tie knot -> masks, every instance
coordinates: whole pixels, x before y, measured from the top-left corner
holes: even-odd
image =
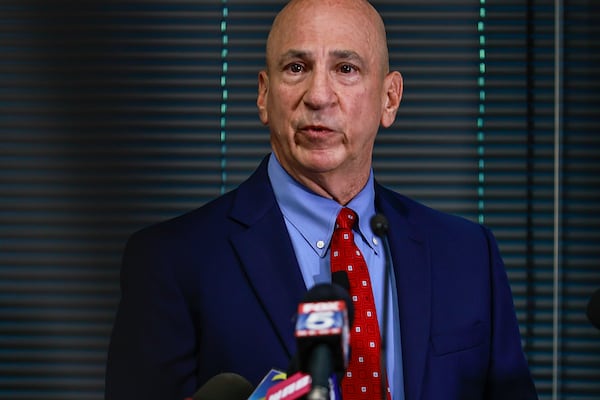
[[[352,229],[356,222],[357,216],[355,212],[351,208],[344,207],[340,211],[337,217],[336,222],[336,228],[341,228]]]

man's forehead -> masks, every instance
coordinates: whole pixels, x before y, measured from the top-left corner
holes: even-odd
[[[323,52],[318,52],[310,50],[298,49],[289,49],[281,54],[280,58],[287,59],[293,58],[308,59],[313,59],[319,56],[324,55],[331,58],[340,59],[362,59],[361,55],[357,51],[348,49],[333,49]]]
[[[360,59],[366,62],[376,59],[380,59],[384,65],[388,65],[385,31],[378,13],[368,4],[369,12],[365,12],[365,8],[361,7],[362,1],[352,1],[348,2],[352,7],[340,8],[338,2],[326,0],[314,3],[308,0],[313,6],[307,9],[307,2],[303,1],[296,2],[296,7],[291,7],[286,9],[276,17],[267,42],[267,63],[280,62],[282,58],[300,57],[309,58],[325,57],[330,58]]]

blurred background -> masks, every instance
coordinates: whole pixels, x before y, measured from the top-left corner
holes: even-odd
[[[127,237],[137,229],[195,208],[240,184],[269,150],[267,130],[259,123],[255,104],[257,73],[264,63],[264,42],[272,19],[284,2],[272,0],[172,0],[86,1],[0,0],[0,399],[103,399],[106,352],[119,294],[120,257]],[[405,82],[404,97],[396,123],[378,136],[374,166],[376,178],[382,183],[431,206],[486,224],[497,236],[511,283],[526,352],[541,399],[600,399],[600,333],[584,315],[589,298],[600,286],[600,5],[594,0],[418,0],[373,1],[387,24],[392,68],[402,72]]]

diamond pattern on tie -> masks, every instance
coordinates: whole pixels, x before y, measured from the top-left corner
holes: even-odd
[[[331,272],[346,271],[350,284],[350,294],[354,302],[355,318],[350,337],[351,355],[346,375],[341,383],[343,400],[368,400],[381,399],[380,346],[380,335],[370,278],[366,263],[360,251],[354,242],[354,235],[352,229],[358,217],[350,208],[342,208],[336,219],[336,225],[331,242]],[[389,390],[386,398],[390,399]]]

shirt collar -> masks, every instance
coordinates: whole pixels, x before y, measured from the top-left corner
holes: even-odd
[[[316,194],[292,178],[281,166],[274,154],[271,154],[268,166],[268,172],[278,204],[287,222],[294,226],[314,251],[322,258],[326,255],[337,215],[342,207],[339,203],[331,199],[325,198]],[[354,230],[358,230],[363,240],[377,253],[376,238],[370,227],[370,218],[375,215],[373,174],[371,170],[366,186],[346,205],[357,213],[359,224]]]

